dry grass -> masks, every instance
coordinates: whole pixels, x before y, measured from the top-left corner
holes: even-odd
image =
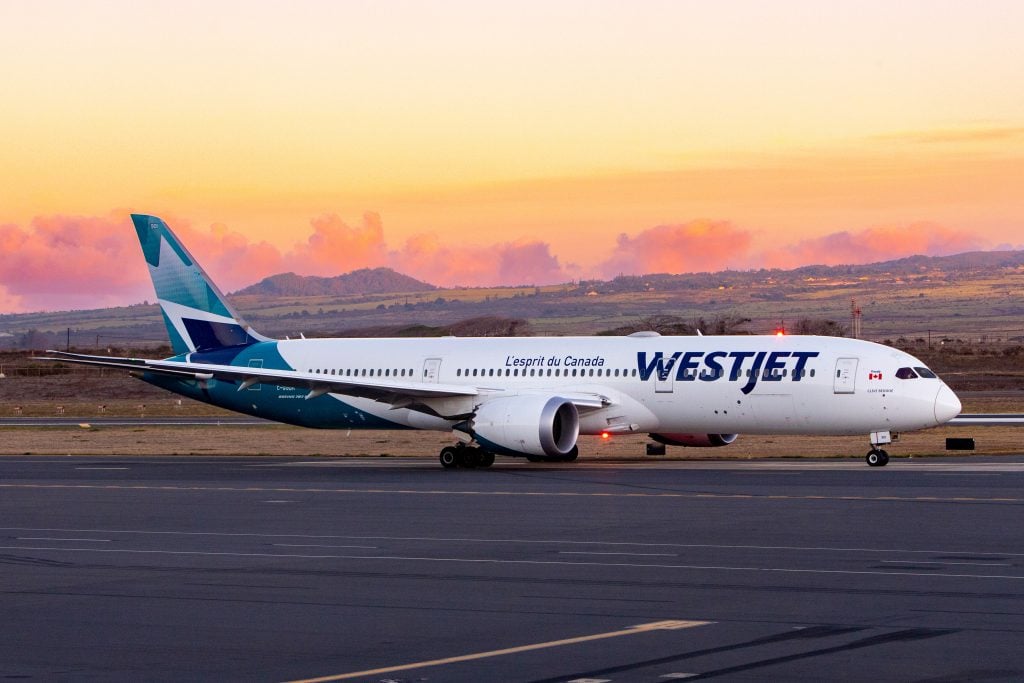
[[[0,429],[0,455],[117,455],[140,456],[193,455],[354,456],[435,456],[442,446],[453,444],[452,435],[438,432],[388,431],[346,431],[315,430],[286,426],[213,426],[191,427],[140,426],[122,427],[8,427]],[[649,458],[644,455],[647,438],[641,435],[614,436],[606,441],[593,437],[580,437],[581,458],[698,459],[735,459],[813,457],[863,457],[868,448],[866,437],[743,436],[729,447],[704,449],[669,447],[667,456]],[[944,428],[906,434],[888,450],[894,456],[924,456],[965,455],[961,452],[946,453],[944,439],[949,436],[976,437],[978,455],[1020,454],[1022,431],[1014,427]]]

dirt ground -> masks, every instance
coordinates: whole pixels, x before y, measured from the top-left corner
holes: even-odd
[[[120,427],[0,427],[0,455],[208,455],[369,456],[392,457],[435,455],[444,446],[454,442],[450,434],[432,432],[315,430],[289,426],[269,425],[265,426],[212,426],[190,427],[140,426]],[[645,435],[616,435],[607,440],[586,436],[580,438],[581,458],[678,459],[729,459],[815,457],[862,458],[868,449],[867,437],[742,436],[730,446],[718,448],[692,448],[668,447],[666,456],[645,456],[645,444],[649,441]],[[888,449],[892,457],[962,455],[966,452],[945,450],[945,437],[975,437],[977,455],[1018,454],[1022,452],[1022,429],[1013,427],[945,427],[936,429],[904,434]]]

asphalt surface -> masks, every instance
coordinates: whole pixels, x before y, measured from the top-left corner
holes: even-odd
[[[1024,670],[1024,458],[895,460],[886,468],[868,468],[859,461],[797,461],[533,465],[500,460],[492,470],[442,470],[433,459],[160,458],[0,457],[0,679],[279,681],[305,679],[388,681],[659,681],[710,678],[725,680],[1020,681]]]

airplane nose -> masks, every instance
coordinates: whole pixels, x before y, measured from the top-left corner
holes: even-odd
[[[937,424],[942,424],[950,420],[960,414],[962,408],[962,404],[956,395],[947,385],[943,384],[936,396],[934,413]]]

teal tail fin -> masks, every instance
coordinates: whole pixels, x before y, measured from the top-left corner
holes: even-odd
[[[175,355],[249,345],[267,339],[253,331],[227,301],[221,292],[162,220],[150,215],[131,214],[132,219],[147,263]]]

